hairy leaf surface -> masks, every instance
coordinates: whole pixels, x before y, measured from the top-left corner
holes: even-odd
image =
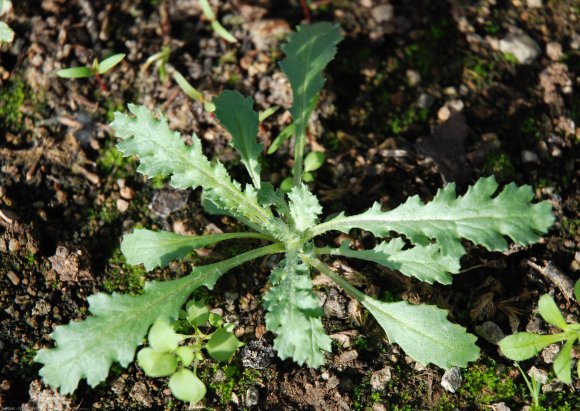
[[[442,255],[440,249],[435,245],[429,245],[425,246],[417,245],[409,249],[403,249],[405,245],[404,241],[398,237],[388,242],[384,242],[369,250],[358,251],[349,249],[347,241],[343,242],[339,249],[322,249],[320,254],[326,254],[337,255],[371,261],[387,267],[393,270],[397,270],[406,275],[411,276],[431,284],[436,281],[442,284],[450,284],[452,281],[451,274],[459,273],[460,263],[458,259],[451,256]]]
[[[192,146],[186,146],[182,140],[179,133],[171,131],[164,116],[155,117],[146,107],[129,104],[129,109],[134,117],[121,113],[115,113],[115,120],[110,124],[117,136],[124,140],[116,146],[125,156],[137,154],[140,158],[140,164],[136,170],[150,177],[162,176],[171,176],[171,185],[180,189],[203,187],[204,193],[212,198],[219,198],[219,205],[234,215],[239,215],[251,222],[264,227],[272,217],[271,213],[264,209],[257,203],[255,191],[249,190],[242,192],[239,183],[233,182],[222,164],[216,161],[212,163],[202,154],[201,142],[197,136],[192,135]]]
[[[133,232],[124,236],[120,247],[128,263],[134,265],[143,263],[148,272],[156,267],[165,267],[172,261],[183,257],[188,254],[191,250],[220,242],[225,240],[246,238],[265,239],[269,239],[270,237],[257,233],[236,233],[216,234],[200,236],[187,236],[165,231],[155,231],[144,229],[135,229]]]
[[[259,123],[259,113],[253,110],[253,99],[250,97],[244,97],[237,91],[226,90],[212,100],[216,107],[215,114],[218,119],[226,128],[232,136],[231,144],[240,154],[242,162],[248,171],[256,188],[261,188],[260,172],[261,168],[258,160],[264,146],[257,143],[257,138]]]
[[[313,107],[312,103],[324,84],[324,79],[321,74],[325,67],[334,57],[336,53],[336,46],[342,39],[339,26],[326,22],[321,22],[315,24],[298,26],[297,31],[290,35],[287,44],[281,46],[287,57],[279,64],[290,81],[293,94],[293,104],[290,110],[294,120],[297,139],[295,146],[295,182],[301,181],[304,143],[308,121]]]
[[[325,359],[322,351],[331,352],[331,340],[326,333],[320,318],[323,313],[319,300],[313,290],[308,268],[291,259],[285,259],[280,267],[274,270],[271,275],[273,286],[264,297],[264,305],[267,311],[266,318],[266,325],[269,330],[277,334],[274,343],[274,348],[281,359],[291,358],[300,365],[305,363],[311,367],[316,368],[324,364]]]
[[[318,220],[318,215],[322,212],[322,208],[316,196],[310,192],[308,188],[305,184],[302,183],[298,186],[294,186],[288,195],[290,201],[289,206],[292,219],[297,230],[302,232],[314,226]]]
[[[216,281],[227,271],[243,263],[259,257],[281,251],[280,245],[272,245],[247,252],[225,261],[201,267],[196,267],[191,274],[180,279],[161,282],[147,282],[143,295],[132,296],[115,293],[111,295],[100,293],[89,297],[89,309],[92,315],[83,321],[70,323],[56,328],[52,335],[56,343],[56,348],[40,350],[34,360],[44,364],[39,373],[47,384],[60,389],[61,393],[68,394],[74,392],[81,378],[86,378],[89,385],[93,387],[106,379],[112,362],[117,362],[124,367],[134,360],[136,347],[140,345],[150,326],[160,317],[171,319],[177,318],[179,310],[191,292],[202,286],[212,288]]]
[[[461,242],[462,237],[493,251],[501,251],[507,248],[506,236],[521,244],[527,245],[538,241],[540,233],[545,233],[554,221],[550,204],[546,201],[535,204],[530,203],[534,196],[533,192],[529,186],[519,187],[512,183],[506,186],[501,193],[493,197],[498,187],[494,177],[481,178],[476,184],[469,188],[465,195],[457,197],[455,193],[455,185],[451,183],[439,191],[431,202],[424,204],[418,196],[411,197],[403,204],[389,212],[382,212],[378,203],[362,214],[346,217],[343,213],[331,220],[314,227],[311,231],[316,235],[331,230],[346,232],[353,228],[361,228],[381,237],[387,237],[391,230],[404,234],[415,244],[427,245],[432,240],[436,240],[444,254],[459,257],[465,252]]]

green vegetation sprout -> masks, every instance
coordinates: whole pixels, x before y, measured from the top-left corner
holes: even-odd
[[[327,276],[366,308],[383,328],[391,342],[398,345],[413,359],[425,365],[432,363],[442,368],[465,367],[479,356],[476,337],[447,319],[448,311],[432,305],[415,305],[405,301],[381,301],[362,293],[323,261],[324,256],[337,256],[371,261],[428,283],[451,284],[453,275],[460,272],[460,259],[466,252],[462,242],[467,240],[493,251],[507,250],[506,236],[523,245],[535,243],[554,221],[548,202],[532,204],[533,192],[529,186],[508,185],[500,191],[494,177],[481,178],[461,196],[456,195],[454,184],[449,184],[438,191],[431,202],[425,204],[417,195],[390,211],[383,211],[377,202],[362,214],[346,216],[345,212],[321,222],[319,218],[323,211],[318,199],[303,182],[306,171],[322,163],[320,156],[304,162],[307,129],[310,117],[325,81],[321,73],[334,56],[342,35],[338,26],[324,22],[299,26],[283,47],[286,57],[279,65],[290,81],[293,94],[292,113],[295,143],[292,185],[287,195],[262,178],[260,158],[263,148],[257,140],[260,116],[253,108],[254,101],[236,91],[225,91],[213,100],[216,117],[232,135],[231,145],[239,154],[251,182],[244,186],[232,179],[223,164],[204,156],[200,139],[193,134],[190,145],[185,145],[179,133],[171,131],[166,118],[142,106],[129,105],[130,114],[116,113],[111,126],[121,141],[116,147],[126,156],[136,155],[141,159],[137,171],[151,178],[170,177],[170,184],[177,189],[203,188],[202,203],[212,213],[231,216],[246,226],[248,231],[204,236],[184,236],[169,232],[137,229],[123,237],[121,249],[130,264],[143,264],[147,270],[167,266],[172,260],[182,258],[193,249],[235,239],[255,239],[268,244],[213,264],[194,267],[189,275],[174,280],[146,282],[143,294],[136,296],[100,293],[89,297],[91,315],[83,321],[57,327],[52,335],[57,347],[40,350],[35,360],[44,364],[40,372],[46,383],[59,388],[62,393],[72,393],[84,377],[92,387],[104,381],[113,361],[124,367],[134,360],[136,350],[152,325],[156,336],[160,319],[169,323],[179,319],[181,308],[193,291],[203,286],[211,289],[221,276],[243,263],[272,254],[284,254],[270,276],[270,286],[263,297],[266,327],[275,334],[273,346],[279,357],[317,368],[323,365],[332,344],[322,322],[323,307],[313,288],[311,269],[316,270]],[[169,362],[162,371],[176,380],[170,387],[176,396],[195,403],[203,391],[194,373],[184,371],[187,361],[175,357],[180,342],[165,324],[160,340],[171,343],[153,349]],[[331,231],[347,233],[352,229],[366,230],[382,240],[371,250],[352,250],[346,241],[338,248],[317,246],[322,236]],[[180,388],[191,385],[198,396],[182,398]],[[175,361],[184,366],[176,372]]]

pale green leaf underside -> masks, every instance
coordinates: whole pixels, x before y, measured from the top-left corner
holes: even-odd
[[[310,192],[307,186],[302,183],[301,185],[293,187],[288,196],[290,213],[295,226],[297,230],[303,232],[312,227],[318,222],[318,215],[322,212],[322,208],[316,196]]]
[[[270,239],[270,237],[259,233],[236,233],[216,234],[200,236],[186,236],[164,231],[153,231],[145,229],[135,229],[133,232],[124,236],[120,247],[128,263],[132,265],[144,264],[145,268],[149,271],[157,267],[166,267],[171,261],[182,258],[194,249],[203,247],[223,241],[231,239],[242,239],[246,238],[263,239]]]
[[[59,389],[63,395],[74,392],[81,378],[86,378],[89,385],[93,387],[106,379],[112,362],[117,362],[124,367],[134,360],[136,347],[140,345],[150,326],[160,317],[176,319],[180,309],[191,292],[203,285],[211,289],[219,277],[232,268],[258,257],[282,251],[280,245],[272,245],[245,253],[222,262],[194,269],[190,275],[176,280],[146,283],[144,293],[138,296],[123,295],[115,293],[111,295],[100,293],[89,297],[89,301],[91,316],[84,320],[57,327],[51,335],[57,344],[55,348],[40,350],[34,360],[44,364],[39,373],[47,384]]]
[[[216,161],[212,163],[202,154],[201,142],[197,136],[192,135],[192,146],[186,146],[177,132],[173,132],[169,129],[166,118],[161,115],[158,120],[146,107],[129,104],[129,109],[134,117],[121,113],[115,113],[115,120],[110,124],[117,136],[124,140],[116,146],[125,156],[136,155],[140,156],[140,164],[136,170],[150,177],[159,177],[171,176],[171,185],[177,188],[195,188],[202,186],[205,194],[209,197],[221,199],[219,205],[235,216],[241,216],[252,223],[265,226],[272,217],[271,213],[264,209],[257,203],[255,192],[248,190],[242,192],[239,184],[232,181],[225,168],[221,163]]]
[[[244,97],[237,91],[226,90],[212,100],[216,108],[215,115],[232,136],[231,144],[240,154],[242,162],[248,171],[256,188],[260,188],[260,169],[259,158],[263,148],[262,144],[257,144],[257,137],[259,125],[259,113],[253,110],[253,99],[250,97]]]
[[[344,241],[339,249],[321,249],[319,254],[328,254],[360,259],[374,262],[387,267],[393,270],[399,270],[403,275],[411,276],[428,283],[438,282],[442,284],[450,284],[452,280],[451,274],[459,273],[460,263],[458,259],[451,256],[442,255],[440,249],[435,245],[429,245],[425,246],[417,245],[409,249],[402,249],[405,245],[404,241],[398,237],[388,242],[384,242],[370,250],[357,251],[349,249],[348,242]]]
[[[444,254],[459,257],[465,253],[460,239],[465,238],[490,250],[497,251],[505,250],[507,246],[504,236],[508,236],[516,242],[525,245],[537,242],[541,233],[545,233],[554,221],[550,204],[546,201],[535,204],[530,203],[534,196],[530,186],[518,187],[513,183],[506,186],[501,193],[493,197],[498,187],[494,177],[482,178],[474,185],[470,187],[465,195],[457,197],[455,193],[455,184],[451,183],[439,191],[431,202],[424,204],[418,196],[411,197],[403,204],[388,212],[382,212],[378,203],[362,214],[347,217],[342,213],[335,218],[312,228],[314,236],[330,230],[348,231],[353,228],[359,228],[369,231],[378,237],[387,237],[392,230],[405,235],[414,243],[425,245],[435,239]]]
[[[373,316],[385,331],[391,342],[397,343],[405,352],[415,360],[425,365],[432,363],[446,369],[453,367],[466,367],[470,361],[475,361],[479,356],[479,349],[475,344],[477,339],[474,335],[467,333],[464,328],[447,320],[447,311],[434,306],[424,305],[412,305],[404,301],[389,303],[367,297],[361,302]]]
[[[267,311],[266,318],[266,327],[277,335],[274,341],[274,348],[281,359],[291,358],[300,365],[306,363],[309,367],[317,368],[325,363],[324,351],[331,352],[331,340],[325,331],[320,318],[323,312],[316,294],[312,290],[312,282],[307,268],[299,267],[294,263],[284,260],[281,266],[272,272],[271,280],[274,285],[264,297],[264,305]]]

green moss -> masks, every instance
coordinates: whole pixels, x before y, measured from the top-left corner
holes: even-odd
[[[134,295],[143,293],[143,291],[145,276],[145,270],[141,265],[137,266],[133,266],[126,263],[125,257],[121,253],[120,249],[117,249],[109,261],[105,276],[103,280],[103,286],[106,291],[110,293],[116,291],[127,292]]]
[[[500,180],[506,181],[507,180],[513,180],[516,174],[516,170],[514,165],[510,157],[504,151],[498,151],[491,154],[486,161],[483,174],[488,175],[492,174]]]
[[[579,233],[580,231],[580,219],[569,219],[566,218],[562,219],[562,229],[565,234],[571,237],[573,237]]]
[[[23,121],[23,114],[20,110],[20,108],[28,97],[27,96],[27,88],[25,82],[18,78],[13,78],[8,83],[8,85],[0,90],[0,128],[13,133],[19,133],[23,128],[22,119]]]
[[[22,354],[20,360],[20,366],[24,368],[25,367],[29,366],[32,364],[37,353],[37,350],[36,350],[31,347],[27,347]]]
[[[519,63],[518,59],[511,53],[504,53],[502,54],[504,61],[505,61],[511,64],[513,64],[515,65]]]
[[[509,368],[500,369],[493,360],[489,360],[485,363],[475,364],[469,367],[465,372],[463,376],[463,384],[457,393],[470,403],[486,405],[498,402],[512,403],[515,397],[522,394],[522,387],[517,385],[514,381],[508,374]]]
[[[104,175],[111,176],[116,179],[135,174],[136,164],[136,160],[132,157],[123,157],[122,153],[116,148],[113,142],[106,144],[97,160],[97,169]]]

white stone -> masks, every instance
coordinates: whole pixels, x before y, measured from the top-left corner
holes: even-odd
[[[543,5],[542,0],[526,0],[526,3],[529,8],[541,8]]]
[[[374,20],[380,23],[383,22],[388,22],[393,16],[393,6],[388,4],[383,4],[374,7],[371,11],[371,14]]]
[[[453,367],[445,372],[443,376],[441,381],[441,385],[449,392],[454,393],[458,390],[462,383],[462,378],[460,369],[457,367]]]
[[[512,54],[520,64],[528,64],[534,61],[540,54],[541,50],[537,43],[529,36],[522,32],[511,33],[499,41],[499,49],[505,54]]]
[[[444,106],[439,109],[437,114],[440,121],[446,121],[451,115],[451,111],[448,106]]]
[[[407,70],[406,73],[407,81],[409,85],[409,86],[413,87],[417,86],[420,82],[421,81],[421,77],[419,73],[417,71],[413,70]]]
[[[528,150],[523,150],[521,153],[521,158],[524,163],[533,163],[538,162],[539,159],[537,154],[532,151]]]
[[[551,42],[546,45],[546,53],[550,59],[554,61],[558,61],[562,58],[563,54],[562,49],[562,45],[559,43],[555,42]]]

